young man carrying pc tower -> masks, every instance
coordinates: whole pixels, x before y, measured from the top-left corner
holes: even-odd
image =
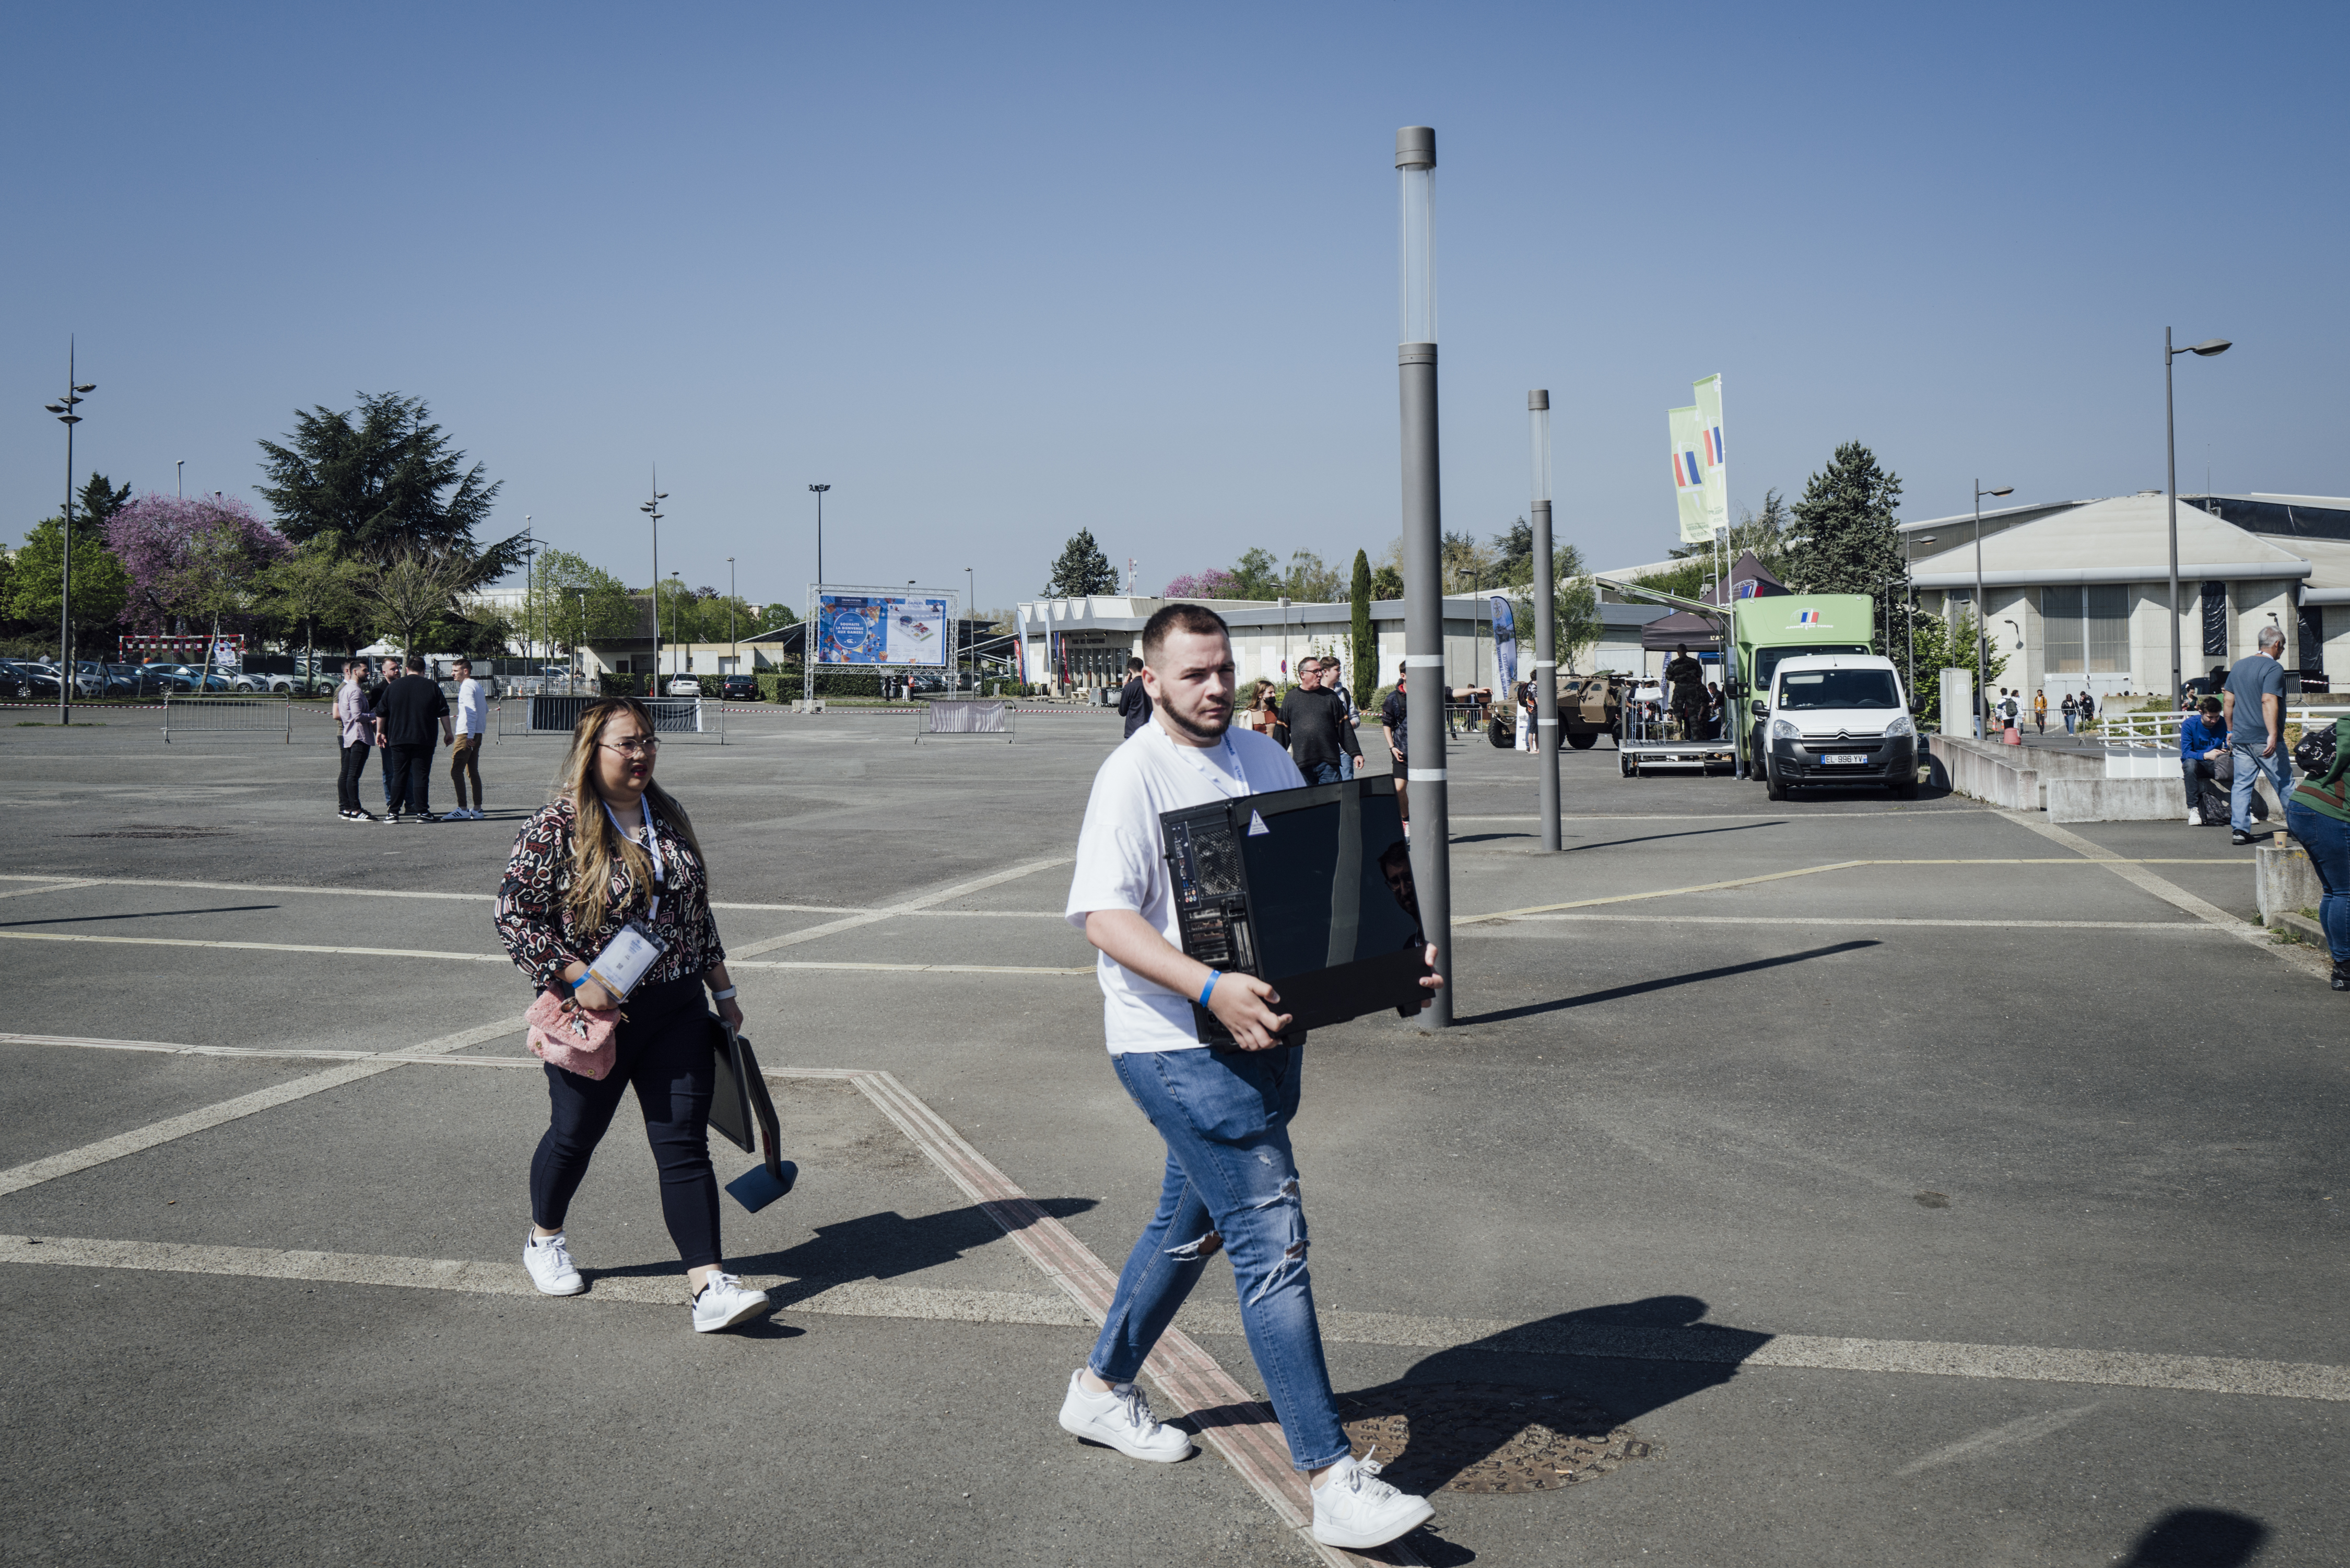
[[[1165,1181],[1158,1210],[1128,1258],[1098,1340],[1085,1366],[1072,1375],[1058,1420],[1066,1431],[1140,1459],[1172,1463],[1191,1454],[1189,1437],[1157,1422],[1133,1379],[1214,1252],[1232,1257],[1245,1334],[1296,1467],[1310,1477],[1315,1540],[1361,1551],[1401,1537],[1433,1515],[1429,1503],[1377,1480],[1377,1463],[1352,1459],[1325,1366],[1307,1265],[1307,1234],[1288,1129],[1299,1104],[1303,1048],[1281,1038],[1290,1021],[1273,985],[1248,974],[1222,974],[1181,951],[1159,814],[1304,784],[1298,768],[1270,738],[1232,728],[1235,672],[1224,621],[1205,607],[1177,603],[1159,609],[1146,625],[1141,644],[1153,720],[1117,749],[1097,774],[1083,826],[1066,916],[1098,950],[1107,1044],[1119,1081],[1168,1144]],[[1199,1041],[1191,1009],[1195,1000],[1231,1032],[1236,1049],[1210,1049]]]

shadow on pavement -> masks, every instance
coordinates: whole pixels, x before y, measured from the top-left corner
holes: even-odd
[[[2272,1532],[2257,1520],[2230,1511],[2185,1507],[2167,1513],[2140,1536],[2121,1568],[2241,1568],[2253,1560]]]
[[[1456,1018],[1455,1026],[1497,1023],[1608,1002],[1701,981],[1741,975],[1824,957],[1872,948],[1882,944],[1875,940],[1855,940],[1791,954],[1664,977],[1580,995]]]
[[[762,1276],[782,1276],[785,1282],[767,1288],[778,1310],[845,1281],[899,1278],[946,1264],[1005,1237],[1004,1228],[977,1205],[909,1219],[891,1210],[816,1228],[814,1238],[780,1251],[730,1253],[727,1265],[733,1272]],[[605,1277],[660,1277],[676,1274],[679,1266],[672,1261],[580,1271],[591,1282]],[[1082,1214],[1096,1206],[1096,1200],[1080,1199],[1036,1199],[1037,1207],[1055,1219]]]

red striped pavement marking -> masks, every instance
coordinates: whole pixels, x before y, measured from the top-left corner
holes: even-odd
[[[1278,1422],[1190,1337],[1171,1327],[1162,1335],[1143,1374],[1168,1399],[1191,1416],[1201,1439],[1217,1451],[1273,1509],[1282,1524],[1326,1563],[1421,1565],[1423,1561],[1400,1542],[1374,1553],[1356,1553],[1319,1544],[1310,1535],[1312,1506],[1305,1476],[1294,1469]],[[989,1215],[1032,1261],[1097,1324],[1105,1319],[1118,1276],[1058,1220],[1045,1211],[889,1072],[844,1073],[917,1147]],[[771,1077],[797,1075],[777,1071]]]

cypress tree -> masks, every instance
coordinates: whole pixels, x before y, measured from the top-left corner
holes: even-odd
[[[1351,581],[1351,667],[1354,674],[1357,706],[1368,708],[1379,686],[1378,653],[1371,619],[1372,576],[1366,551],[1358,549],[1353,564]]]

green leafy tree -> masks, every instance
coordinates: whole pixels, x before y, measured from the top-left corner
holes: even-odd
[[[1119,585],[1117,575],[1088,528],[1082,528],[1067,541],[1055,564],[1044,591],[1048,597],[1073,597],[1116,593]]]
[[[1704,560],[1693,558],[1669,567],[1659,567],[1637,575],[1631,580],[1646,587],[1690,599],[1701,597],[1707,579],[1714,574]]]
[[[1355,674],[1356,700],[1358,707],[1370,708],[1379,680],[1378,644],[1371,616],[1374,580],[1367,552],[1358,548],[1353,565],[1351,588],[1351,657],[1347,664]]]
[[[1913,704],[1923,699],[1918,713],[1918,722],[1929,729],[1943,726],[1939,707],[1940,671],[1946,668],[1974,671],[1980,631],[1971,612],[1961,611],[1950,621],[1931,614],[1916,616]],[[1984,651],[1983,681],[1994,690],[2008,663],[1994,639]],[[1890,656],[1902,663],[1905,682],[1910,682],[1910,650],[1907,640],[1897,644],[1889,643]],[[1960,715],[1959,722],[1963,725],[1967,716]]]
[[[256,490],[276,513],[279,531],[296,545],[330,534],[361,558],[388,565],[396,558],[433,561],[436,577],[464,566],[463,589],[492,582],[521,564],[527,541],[522,534],[482,549],[475,532],[485,524],[503,482],[487,482],[479,462],[467,466],[464,454],[430,417],[424,400],[389,393],[359,394],[355,410],[336,411],[321,405],[295,414],[296,428],[282,443],[263,440],[266,482]]]
[[[1276,559],[1271,552],[1261,547],[1251,547],[1240,556],[1231,570],[1231,584],[1227,590],[1228,597],[1249,600],[1272,600],[1281,597],[1285,590],[1285,580]]]
[[[761,632],[778,630],[797,624],[801,617],[789,606],[777,600],[760,607],[760,613],[754,631]]]
[[[292,551],[264,571],[262,587],[264,606],[305,638],[306,665],[315,675],[317,642],[321,625],[347,632],[358,628],[365,613],[357,585],[362,567],[343,556],[335,540],[317,538]]]
[[[462,550],[441,553],[403,549],[365,573],[358,581],[361,597],[373,608],[378,621],[404,653],[423,653],[423,635],[436,621],[462,619],[455,607],[456,596],[469,586],[474,562]]]
[[[7,613],[56,639],[64,575],[64,531],[62,519],[52,517],[36,525],[15,557],[8,587]],[[74,639],[81,657],[89,657],[89,638],[116,624],[128,599],[131,583],[123,565],[97,536],[85,537],[77,518],[72,566],[72,609]]]
[[[1332,603],[1337,600],[1346,586],[1336,569],[1326,565],[1316,552],[1302,548],[1292,554],[1282,591],[1295,601],[1308,603]]]
[[[1568,544],[1555,549],[1554,568],[1559,576],[1554,601],[1555,650],[1562,670],[1574,670],[1583,653],[1596,644],[1604,629],[1596,586],[1576,546]]]
[[[641,636],[641,611],[621,578],[595,566],[577,554],[557,549],[544,549],[538,554],[530,587],[531,618],[537,639],[549,640],[568,650],[601,640]]]
[[[1897,476],[1880,468],[1873,453],[1857,441],[1841,444],[1824,471],[1811,475],[1804,496],[1792,509],[1802,535],[1788,555],[1792,586],[1805,593],[1869,595],[1877,601],[1876,650],[1907,646],[1909,609],[1897,589],[1903,576],[1903,561],[1896,529],[1896,509],[1902,487]]]

